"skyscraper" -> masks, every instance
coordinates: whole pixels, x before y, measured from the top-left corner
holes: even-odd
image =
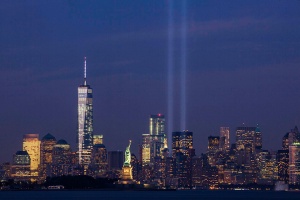
[[[105,176],[106,173],[108,169],[108,157],[106,148],[104,144],[96,144],[93,146],[92,155],[91,168],[92,174],[93,176],[98,177]]]
[[[142,144],[141,148],[142,160],[142,164],[143,166],[150,163],[150,146],[151,138],[150,134],[143,134],[142,137]]]
[[[293,144],[289,146],[289,184],[300,184],[300,143],[293,143]]]
[[[230,134],[229,127],[220,127],[220,150],[224,151],[226,151],[224,150],[229,151],[230,147]]]
[[[260,150],[262,149],[262,134],[258,125],[257,126],[255,130],[254,139],[254,148]]]
[[[258,183],[261,184],[274,184],[274,183],[278,178],[278,169],[277,158],[276,153],[272,152],[272,153],[266,150],[262,150],[258,155],[258,166],[259,170],[258,177]]]
[[[121,170],[122,168],[122,167],[124,160],[123,151],[108,151],[108,164],[109,170]]]
[[[41,161],[40,170],[43,181],[44,179],[45,181],[46,177],[51,175],[52,154],[53,147],[56,143],[56,138],[50,134],[49,133],[43,137],[41,141],[41,145],[40,149],[41,155]]]
[[[165,119],[164,115],[160,114],[156,114],[158,115],[152,115],[150,116],[149,125],[149,132],[150,130],[149,134],[152,135],[156,135],[165,134]]]
[[[207,152],[208,160],[210,165],[215,166],[216,164],[216,158],[215,156],[216,154],[219,150],[220,137],[218,136],[209,136],[208,139],[208,145]],[[223,139],[225,138],[223,137],[222,137]]]
[[[193,148],[193,132],[190,132],[186,130],[182,132],[173,132],[172,135],[172,157],[174,158],[176,157],[176,153],[180,152],[187,156],[189,156],[190,153]]]
[[[11,178],[12,178],[16,181],[26,181],[30,180],[31,175],[30,164],[30,157],[27,151],[17,151],[16,154],[13,155],[13,164],[11,167]]]
[[[70,145],[64,140],[62,139],[58,141],[57,142],[53,147],[52,154],[52,165],[51,170],[52,176],[59,176],[71,174],[71,150]]]
[[[27,151],[30,157],[30,165],[31,175],[34,176],[38,176],[38,168],[40,164],[40,145],[39,134],[25,134],[23,137],[23,151]]]
[[[84,83],[78,87],[78,126],[77,145],[78,153],[79,159],[78,157],[79,164],[83,165],[87,167],[90,162],[91,154],[93,143],[93,97],[92,88],[87,84],[86,77],[86,56],[84,59]]]
[[[220,137],[216,136],[209,136],[208,139],[208,152],[212,152],[216,153],[218,151],[219,147],[219,145]]]
[[[250,145],[252,149],[251,149],[253,153],[255,150],[256,149],[261,149],[262,147],[262,135],[260,130],[259,127],[238,127],[236,131],[236,145],[238,150],[240,149],[244,149],[245,147],[245,145]]]
[[[136,154],[131,153],[131,161],[132,171],[132,175],[134,180],[139,180],[139,177],[141,173],[141,168],[138,160],[136,156],[134,155]]]
[[[173,132],[172,135],[172,156],[175,160],[176,177],[178,178],[178,187],[192,186],[191,185],[191,170],[192,158],[195,154],[195,152],[193,148],[193,132],[187,131],[189,130],[185,130],[181,132]]]
[[[238,150],[243,149],[246,144],[250,145],[252,148],[252,153],[254,149],[254,139],[255,127],[238,127],[236,131],[236,145]]]
[[[164,148],[167,148],[167,138],[165,132],[165,119],[164,115],[160,114],[156,114],[158,115],[151,115],[149,121],[149,125],[150,145],[150,162],[153,163],[155,157],[163,155],[162,154],[162,152]]]
[[[297,143],[299,143],[300,141],[300,134],[298,129],[296,125],[294,129],[291,129],[291,131],[287,133],[286,134],[283,138],[282,144],[282,148],[288,150],[290,145],[291,145],[296,142]]]
[[[289,134],[291,133],[287,132],[289,133],[286,133],[282,139],[282,150],[289,150]]]
[[[281,181],[285,181],[283,182],[288,183],[289,179],[289,150],[278,150],[277,153],[278,172],[278,180]]]

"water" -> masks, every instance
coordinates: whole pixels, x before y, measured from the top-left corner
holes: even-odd
[[[50,200],[54,199],[59,200],[61,199],[66,200],[82,200],[89,199],[87,200],[107,199],[111,200],[118,199],[125,199],[160,200],[160,199],[167,200],[175,200],[179,199],[184,200],[193,199],[206,200],[204,199],[233,200],[249,199],[254,200],[263,200],[276,199],[281,200],[285,199],[292,200],[299,200],[300,196],[300,192],[286,192],[264,191],[206,191],[202,190],[188,191],[71,191],[65,190],[63,191],[0,191],[0,200],[10,199],[15,200],[13,199],[39,200]]]

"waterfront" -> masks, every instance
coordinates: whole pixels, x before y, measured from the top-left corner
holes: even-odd
[[[143,199],[143,200],[152,199],[158,200],[159,199],[173,199],[171,200],[180,199],[201,199],[199,200],[212,199],[232,200],[243,199],[267,200],[276,199],[287,199],[291,200],[300,198],[300,192],[286,192],[264,191],[215,191],[199,190],[177,191],[79,191],[81,190],[75,191],[61,190],[63,191],[0,191],[0,200],[9,199],[25,199],[36,200],[40,199],[47,200],[57,199],[70,200],[97,199]]]

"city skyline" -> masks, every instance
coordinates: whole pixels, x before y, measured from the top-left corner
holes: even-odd
[[[138,155],[138,144],[142,144],[142,134],[149,134],[148,118],[152,114],[163,113],[166,118],[166,127],[168,127],[167,104],[167,78],[168,2],[135,3],[104,3],[89,1],[67,2],[25,1],[20,3],[4,1],[0,2],[2,23],[0,57],[2,93],[5,94],[1,101],[4,106],[1,117],[2,136],[0,158],[0,162],[11,161],[16,150],[22,150],[22,138],[24,134],[35,133],[40,135],[40,139],[48,133],[54,135],[57,140],[64,139],[71,145],[72,150],[76,150],[77,114],[76,88],[82,81],[82,57],[87,56],[89,63],[89,83],[93,86],[94,106],[94,134],[103,135],[105,146],[110,150],[122,150],[129,138],[133,140],[132,151]],[[278,1],[267,2],[251,1],[218,4],[187,1],[186,17],[187,21],[187,55],[186,128],[194,133],[194,146],[197,155],[206,151],[208,136],[219,135],[219,127],[230,127],[231,132],[230,141],[235,141],[235,128],[244,123],[248,126],[260,125],[264,149],[280,149],[282,136],[300,122],[300,104],[297,99],[300,88],[299,73],[300,28],[296,25],[300,23],[299,1],[282,2]],[[166,130],[169,137],[173,131],[180,131],[179,87],[180,57],[181,27],[180,20],[181,4],[175,1],[174,6],[174,84],[174,97],[173,130]],[[273,138],[272,142],[266,139]]]

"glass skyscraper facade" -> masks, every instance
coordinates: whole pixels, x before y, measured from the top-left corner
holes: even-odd
[[[166,147],[167,149],[167,138],[165,132],[165,119],[164,115],[160,114],[156,114],[158,115],[151,115],[149,121],[149,125],[150,145],[150,162],[152,163],[154,162],[154,158],[158,156],[162,156],[162,152]]]
[[[150,152],[151,138],[150,134],[143,134],[142,137],[142,163],[143,165],[151,163],[150,162]]]
[[[54,176],[58,176],[67,175],[71,174],[71,150],[70,145],[64,140],[62,139],[58,141],[57,142],[53,147],[52,154],[52,158],[51,175]]]
[[[183,155],[187,156],[190,154],[190,150],[194,149],[193,148],[193,132],[187,131],[189,130],[185,130],[181,132],[172,132],[172,157],[175,158],[177,153],[181,152]]]
[[[26,181],[30,180],[31,176],[31,172],[30,167],[31,162],[30,157],[27,151],[17,151],[16,154],[13,155],[13,163],[10,169],[10,176],[16,181]]]
[[[229,127],[220,127],[220,150],[223,151],[229,151],[230,147],[230,141],[229,136],[230,134]]]
[[[38,176],[38,170],[40,163],[40,145],[39,134],[25,134],[23,137],[23,151],[27,151],[30,157],[30,165],[31,175],[34,176]]]
[[[78,158],[79,164],[87,166],[90,162],[91,154],[93,143],[93,95],[92,88],[87,84],[86,77],[86,59],[85,57],[84,64],[84,84],[79,86],[78,89],[78,133],[77,137]]]
[[[237,127],[236,134],[236,143],[237,149],[244,149],[246,145],[250,145],[252,149],[252,153],[253,151],[254,153],[255,149],[262,149],[262,134],[258,126],[256,127]]]
[[[290,145],[289,148],[289,184],[299,184],[300,182],[300,143],[293,143],[293,145]]]
[[[56,143],[56,138],[50,134],[49,133],[43,137],[41,141],[40,151],[41,153],[40,173],[40,174],[43,180],[46,180],[46,177],[51,175],[51,169],[52,159],[53,147]]]
[[[165,134],[165,119],[164,115],[160,114],[156,114],[158,115],[152,115],[150,116],[149,125],[149,134],[152,135],[161,135]]]

